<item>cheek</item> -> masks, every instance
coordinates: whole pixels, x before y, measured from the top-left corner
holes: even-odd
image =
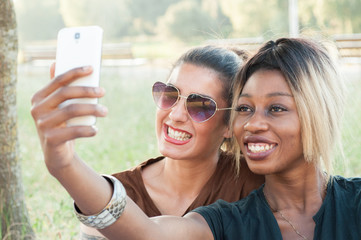
[[[290,124],[284,124],[282,130],[283,128],[283,131],[287,130],[288,131],[284,132],[285,135],[283,136],[286,136],[286,141],[291,149],[302,151],[303,148],[300,125],[299,121],[297,119],[294,121],[290,122]]]
[[[217,144],[220,142],[222,142],[227,129],[228,129],[226,124],[224,124],[223,119],[224,118],[218,118],[214,117],[208,121],[198,124],[194,124],[193,126],[195,131],[198,136],[202,136],[203,141],[211,142],[215,142]]]
[[[155,121],[157,134],[158,138],[161,133],[165,119],[167,116],[167,112],[169,111],[165,111],[163,110],[157,109],[155,119]]]
[[[293,146],[292,147],[296,149],[300,149],[302,150],[303,148],[302,139],[300,131],[298,132],[296,132],[290,136],[290,137],[292,141]]]

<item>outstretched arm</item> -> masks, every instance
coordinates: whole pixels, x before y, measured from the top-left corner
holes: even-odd
[[[92,68],[77,68],[55,78],[46,86],[35,94],[32,99],[32,108],[31,112],[35,122],[43,152],[46,165],[50,173],[59,180],[61,184],[65,187],[76,202],[83,206],[82,211],[86,214],[94,209],[88,209],[87,205],[91,205],[96,208],[102,208],[102,202],[110,199],[111,194],[111,190],[107,181],[103,179],[83,162],[76,154],[74,148],[74,139],[82,137],[90,137],[96,135],[96,129],[91,126],[74,126],[68,127],[65,122],[71,118],[79,116],[90,115],[101,117],[106,116],[107,109],[97,104],[75,104],[69,105],[63,108],[58,108],[59,104],[69,99],[76,98],[92,98],[104,96],[104,90],[101,88],[67,86],[72,82],[81,77],[91,74]],[[102,195],[96,195],[98,192],[87,191],[87,186],[94,186],[94,189],[100,188],[109,190],[102,192]],[[87,192],[93,192],[87,198],[81,197]],[[51,77],[54,78],[54,64],[51,68]]]
[[[46,86],[35,94],[32,100],[32,113],[40,140],[46,165],[49,171],[63,186],[75,201],[83,215],[93,215],[98,213],[105,207],[112,197],[113,189],[112,185],[83,162],[75,152],[74,147],[74,139],[84,137],[93,137],[96,133],[96,129],[91,126],[67,126],[66,121],[74,117],[89,115],[100,117],[106,116],[107,109],[97,104],[72,104],[62,108],[57,107],[65,100],[76,98],[92,98],[105,96],[103,88],[67,86],[72,82],[79,78],[93,73],[91,68],[77,68],[55,78]],[[181,239],[213,239],[212,234],[205,220],[198,213],[191,213],[183,218],[179,217],[163,216],[149,219],[131,199],[127,197],[127,203],[124,211],[117,221],[111,225],[101,230],[104,235],[110,239],[170,239],[174,240]],[[54,78],[54,65],[51,69],[51,77]]]

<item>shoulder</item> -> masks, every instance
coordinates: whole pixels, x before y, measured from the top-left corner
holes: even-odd
[[[236,177],[236,170],[235,157],[233,153],[221,151],[219,157],[219,159],[217,165],[216,171],[214,175],[217,175],[222,178],[233,179],[237,178]]]
[[[348,193],[348,192],[353,193],[360,193],[361,189],[361,178],[357,177],[358,178],[347,178],[340,176],[335,176],[331,177],[330,183],[332,187],[335,191],[342,191]]]
[[[146,161],[142,163],[137,166],[127,170],[113,174],[113,176],[117,178],[124,186],[129,197],[138,204],[139,202],[149,198],[148,194],[146,190],[142,176],[142,170],[146,167],[150,166],[159,161],[163,159],[165,157],[156,157],[158,158],[153,158]]]
[[[250,226],[259,226],[259,222],[266,216],[265,211],[265,204],[261,198],[261,188],[251,193],[247,198],[234,202],[227,202],[223,200],[219,200],[212,204],[207,206],[200,207],[194,210],[193,211],[199,214],[204,218],[216,239],[232,239],[236,237],[239,238],[245,233],[249,234]],[[230,238],[224,237],[226,236],[230,236]]]
[[[156,163],[165,158],[161,156],[162,157],[153,158],[146,161],[142,163],[135,167],[128,170],[113,174],[114,177],[121,181],[125,188],[128,196],[143,210],[146,215],[150,217],[155,216],[162,215],[158,209],[153,202],[146,189],[142,176],[142,172],[144,168],[148,168],[148,166],[152,166]]]
[[[357,205],[361,205],[361,178],[358,177],[354,178],[347,178],[340,176],[332,176],[328,187],[330,187],[333,193],[332,195],[336,198],[341,198],[345,200],[353,202],[353,204]]]
[[[199,213],[202,215],[211,215],[209,216],[216,215],[221,215],[224,217],[238,215],[247,215],[255,209],[261,204],[262,204],[260,196],[260,195],[261,188],[254,191],[245,198],[242,199],[235,202],[228,202],[221,199],[216,201],[216,202],[207,206],[203,206],[196,209],[194,211]]]
[[[265,181],[264,176],[255,174],[250,170],[246,161],[243,156],[239,160],[239,170],[237,175],[236,166],[236,158],[234,154],[227,152],[221,152],[217,169],[217,173],[216,173],[219,177],[221,183],[226,186],[231,187],[237,188],[237,199],[232,201],[238,200],[247,196],[254,190],[260,187]]]
[[[127,170],[112,174],[115,177],[119,180],[124,184],[123,182],[127,182],[131,179],[138,179],[141,173],[142,169],[151,165],[163,159],[165,157],[161,156],[160,157],[152,158],[147,160],[132,168],[128,169]]]
[[[327,193],[322,206],[314,218],[320,229],[327,229],[334,228],[334,234],[339,234],[345,237],[345,233],[353,235],[354,234],[361,234],[361,232],[354,231],[361,228],[361,221],[360,217],[361,213],[361,178],[347,178],[340,176],[332,176],[327,187]],[[341,238],[342,239],[356,239],[351,237]]]

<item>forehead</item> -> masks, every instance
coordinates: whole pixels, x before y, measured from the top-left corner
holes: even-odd
[[[192,93],[197,93],[209,96],[213,98],[220,98],[223,90],[223,85],[221,81],[217,72],[212,69],[206,67],[194,65],[194,64],[185,63],[174,68],[167,82],[175,86],[180,90],[182,95],[186,95]]]
[[[275,92],[282,92],[287,94],[292,95],[291,90],[284,76],[281,71],[277,70],[258,70],[251,75],[247,81],[242,91],[241,95],[248,94],[260,96],[265,95],[271,94]]]

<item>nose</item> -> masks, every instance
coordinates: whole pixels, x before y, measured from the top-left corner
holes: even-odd
[[[256,111],[249,119],[244,122],[244,130],[249,132],[254,133],[265,131],[266,131],[269,129],[269,125],[267,121],[266,117],[264,113],[258,111],[258,112]]]
[[[172,107],[170,113],[169,112],[169,117],[172,121],[177,122],[183,122],[187,121],[189,117],[188,113],[186,109],[186,97],[179,95],[179,99],[177,103]]]

